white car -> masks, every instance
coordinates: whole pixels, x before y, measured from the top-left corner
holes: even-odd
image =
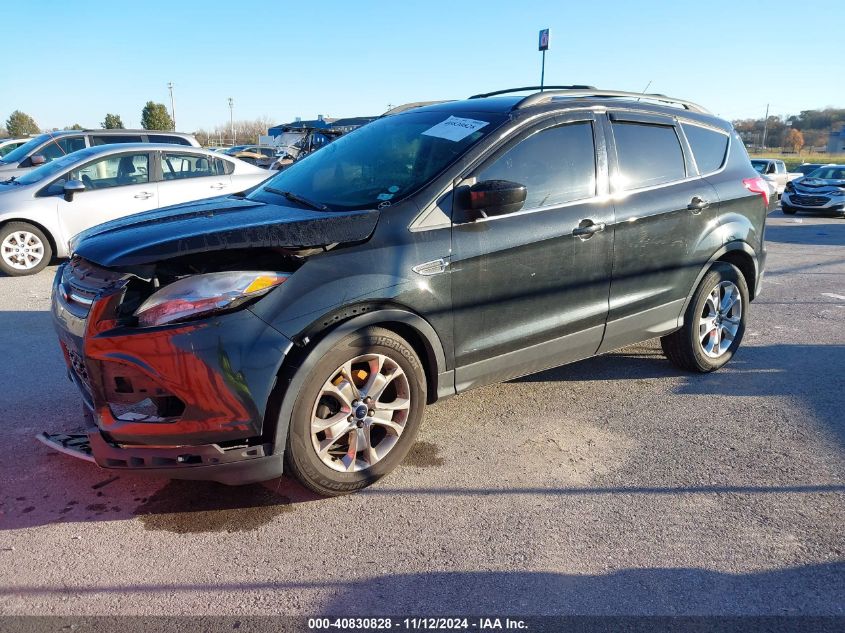
[[[138,143],[102,145],[73,152],[15,178],[0,182],[0,271],[13,276],[33,274],[44,268],[53,257],[67,257],[69,239],[85,229],[116,218],[171,205],[244,191],[272,176],[267,171],[234,158],[198,148],[161,144]]]

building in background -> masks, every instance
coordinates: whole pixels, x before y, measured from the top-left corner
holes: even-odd
[[[828,153],[834,154],[845,153],[845,126],[843,126],[841,130],[837,132],[835,131],[831,131],[829,137],[827,149]]]

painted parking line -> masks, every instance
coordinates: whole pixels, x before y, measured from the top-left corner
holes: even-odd
[[[839,300],[845,301],[845,296],[839,294],[831,293],[821,293],[821,295],[827,297]]]

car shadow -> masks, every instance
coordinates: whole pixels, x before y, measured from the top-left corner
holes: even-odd
[[[281,602],[285,594],[309,592],[309,614],[340,617],[391,616],[395,618],[440,616],[459,617],[515,617],[570,616],[571,622],[533,620],[526,629],[534,631],[740,631],[747,633],[778,631],[841,631],[845,620],[845,562],[833,562],[737,573],[689,567],[665,568],[624,568],[596,574],[586,574],[533,571],[429,571],[424,573],[386,574],[347,580],[301,578],[252,582],[181,583],[163,584],[78,585],[71,588],[36,586],[0,587],[0,595],[54,599],[71,594],[76,599],[90,595],[133,595],[155,600],[160,595],[183,596],[187,600],[198,594],[222,595],[259,593]],[[674,616],[668,621],[639,621],[632,618]],[[585,616],[612,617],[591,623]],[[238,618],[249,625],[249,615]]]
[[[845,345],[823,345],[785,344],[762,346],[744,344],[727,365],[718,371],[707,374],[695,374],[680,371],[664,358],[656,341],[646,343],[517,379],[512,382],[543,382],[602,381],[681,378],[681,383],[674,389],[677,394],[732,396],[782,397],[801,400],[802,406],[827,426],[825,430],[834,434],[838,439],[841,447],[845,450],[845,420],[841,415],[842,379],[841,374],[842,360],[845,356]]]

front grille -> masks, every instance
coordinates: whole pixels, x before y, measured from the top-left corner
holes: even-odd
[[[103,291],[114,288],[126,275],[99,267],[75,255],[64,268],[60,289],[63,298],[68,307],[76,316],[84,318],[90,310],[92,304]]]
[[[830,197],[818,196],[796,195],[798,194],[792,196],[792,201],[796,204],[804,206],[823,206],[830,201]]]

